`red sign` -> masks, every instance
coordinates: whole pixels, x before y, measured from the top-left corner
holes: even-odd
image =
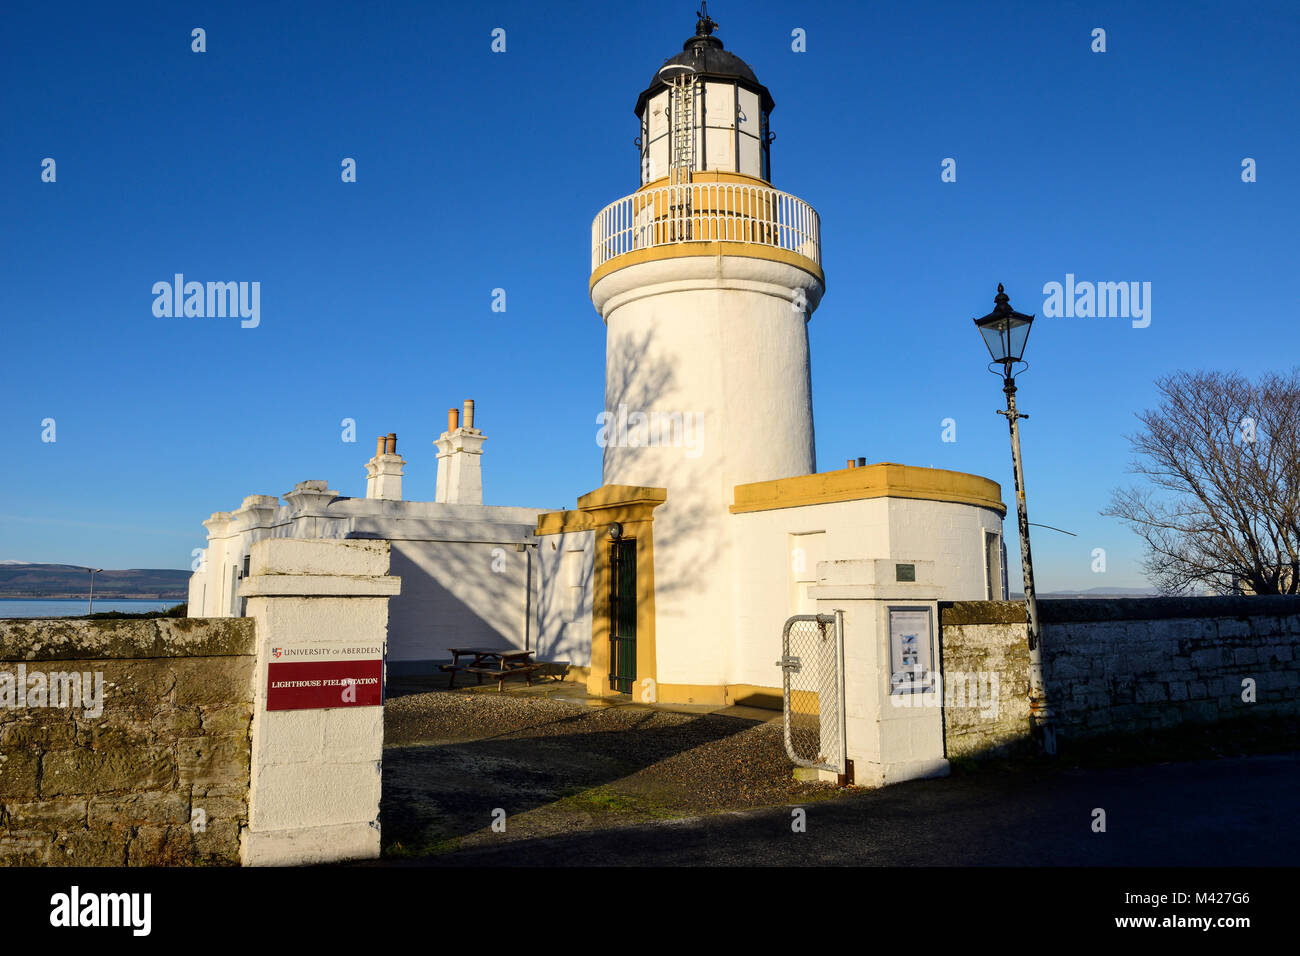
[[[267,709],[271,711],[383,705],[383,657],[353,657],[348,654],[383,652],[378,648],[339,648],[317,647],[273,648],[268,668]],[[275,659],[312,657],[316,659]]]

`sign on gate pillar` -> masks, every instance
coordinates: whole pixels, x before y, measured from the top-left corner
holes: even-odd
[[[258,656],[252,734],[248,825],[241,835],[241,861],[246,865],[287,865],[375,857],[380,853],[379,811],[383,733],[383,663],[387,637],[389,599],[400,592],[400,579],[389,575],[390,547],[388,541],[284,539],[258,541],[251,550],[251,574],[241,582],[239,596],[247,601],[247,614],[258,623]]]
[[[818,563],[818,585],[809,590],[821,613],[844,612],[844,657],[846,756],[854,765],[854,783],[877,787],[912,779],[947,775],[950,769],[944,754],[941,682],[938,678],[938,602],[943,596],[933,582],[932,561],[855,560]]]
[[[383,702],[383,646],[378,643],[363,646],[314,643],[290,647],[272,647],[268,668],[266,710],[273,711],[334,708],[339,707],[380,706]]]

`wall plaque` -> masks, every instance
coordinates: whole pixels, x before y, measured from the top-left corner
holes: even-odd
[[[271,711],[383,705],[383,647],[377,644],[356,646],[308,644],[289,647],[272,647],[268,664],[267,710]]]

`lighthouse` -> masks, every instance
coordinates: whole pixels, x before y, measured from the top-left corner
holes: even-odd
[[[782,640],[793,617],[843,620],[845,692],[845,751],[870,780],[932,770],[943,754],[942,723],[933,709],[896,712],[888,701],[937,670],[938,644],[924,642],[922,621],[938,624],[939,602],[1003,598],[1001,490],[993,480],[967,473],[850,459],[847,467],[816,470],[807,325],[825,290],[818,214],[807,202],[774,186],[771,122],[775,99],[753,70],[715,35],[719,27],[702,7],[693,34],[656,69],[635,101],[638,155],[627,163],[629,194],[593,211],[589,288],[606,340],[604,405],[596,417],[603,480],[564,511],[483,503],[483,443],[473,400],[448,411],[447,428],[439,437],[436,485],[405,477],[394,434],[379,438],[363,498],[342,495],[319,478],[301,482],[282,497],[254,494],[238,511],[213,514],[205,556],[191,582],[190,613],[240,615],[251,549],[264,538],[330,538],[387,542],[401,587],[388,612],[388,667],[394,673],[429,674],[467,647],[523,650],[592,694],[649,703],[777,708],[824,700],[811,667],[796,681]],[[898,714],[926,716],[924,734]],[[581,243],[586,221],[568,233]]]
[[[601,436],[604,485],[664,488],[667,500],[654,512],[656,629],[661,681],[685,680],[668,662],[690,660],[694,680],[721,681],[730,666],[734,548],[730,511],[735,485],[807,475],[816,471],[807,324],[825,289],[818,214],[807,202],[772,185],[772,96],[750,67],[715,35],[718,25],[702,10],[693,35],[652,76],[634,104],[639,128],[639,190],[602,208],[593,224],[590,294],[606,330],[605,424]]]
[[[734,484],[807,474],[815,470],[807,324],[824,291],[818,215],[808,203],[770,184],[772,96],[750,68],[713,34],[716,24],[705,14],[681,51],[658,70],[636,101],[641,189],[604,207],[593,224],[591,297],[606,326],[606,410],[612,416],[644,416],[604,441],[604,483],[709,486],[725,505]],[[676,432],[678,417],[700,432],[699,454],[684,457]]]

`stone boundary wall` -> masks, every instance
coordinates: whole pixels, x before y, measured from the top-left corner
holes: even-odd
[[[1039,602],[1044,652],[1044,675],[1062,739],[1135,732],[1248,716],[1279,716],[1300,714],[1300,597],[1237,597],[1105,599],[1046,599]],[[1025,736],[1029,712],[1023,699],[1028,667],[1023,605],[1017,602],[954,602],[941,605],[940,657],[944,671],[1001,670],[997,717],[986,717],[973,710],[945,709],[945,740],[952,757],[1003,750]],[[1245,699],[1249,681],[1254,681],[1253,703]]]
[[[940,603],[940,642],[941,675],[950,698],[957,692],[956,675],[997,674],[996,708],[960,706],[950,702],[944,706],[945,754],[948,758],[1010,753],[1022,748],[1028,741],[1028,667],[1027,628],[1024,604],[1008,602],[977,601]]]
[[[164,619],[103,621],[47,619],[0,619],[0,865],[239,865],[240,831],[247,824],[256,622],[246,619]],[[84,680],[52,676],[77,674]]]

